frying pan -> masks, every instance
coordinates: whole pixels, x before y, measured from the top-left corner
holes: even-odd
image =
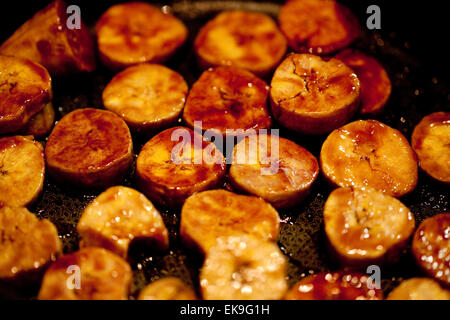
[[[401,131],[409,140],[413,129],[423,116],[436,111],[449,111],[449,83],[444,72],[436,68],[438,60],[445,55],[438,49],[433,55],[435,59],[428,59],[427,50],[434,50],[431,41],[438,40],[438,35],[429,35],[426,40],[416,37],[417,26],[410,28],[394,26],[395,18],[411,22],[412,18],[395,16],[394,12],[406,14],[412,10],[394,11],[393,7],[386,4],[381,4],[384,29],[377,31],[370,31],[365,28],[366,9],[371,3],[364,1],[343,1],[361,20],[363,35],[351,46],[374,56],[385,66],[393,84],[393,92],[384,113],[377,119]],[[331,191],[321,176],[308,198],[296,208],[279,211],[282,221],[278,244],[289,259],[288,276],[291,285],[307,275],[339,268],[329,258],[326,250],[322,214],[324,203]],[[164,253],[144,252],[131,248],[130,263],[134,271],[134,279],[130,294],[131,299],[147,283],[165,276],[175,276],[198,289],[198,276],[202,261],[202,257],[182,245],[179,238],[179,211],[159,208],[170,234],[170,249]],[[186,45],[166,64],[182,74],[191,86],[201,73],[197,66],[192,48],[193,39],[202,25],[221,10],[238,9],[263,12],[275,18],[282,2],[240,1],[168,1],[170,10],[188,25],[190,35]],[[31,210],[40,218],[48,218],[56,225],[64,245],[64,252],[68,253],[78,249],[77,222],[84,207],[98,195],[101,191],[81,190],[55,183],[50,177],[46,177],[44,192]],[[100,66],[94,73],[53,79],[54,103],[58,119],[77,108],[92,107],[102,108],[101,93],[113,74]],[[414,192],[400,199],[414,214],[418,225],[423,219],[448,210],[449,198],[448,187],[431,180],[421,172],[418,185]],[[382,288],[386,294],[403,279],[422,275],[408,249],[398,264],[388,268],[381,268]],[[46,5],[47,1],[33,1],[32,5],[3,10],[0,17],[10,16],[10,20],[2,19],[0,37],[1,42],[35,12]],[[83,20],[90,26],[94,27],[96,19],[110,6],[118,1],[73,1],[80,5]],[[318,158],[325,136],[306,137],[281,128],[280,134],[306,148]],[[29,289],[0,285],[0,297],[8,299],[26,299],[35,297],[37,288]],[[134,153],[138,154],[142,146],[151,137],[134,137]],[[123,185],[135,187],[135,175],[133,170],[124,181]],[[428,47],[424,50],[422,43],[426,41]]]

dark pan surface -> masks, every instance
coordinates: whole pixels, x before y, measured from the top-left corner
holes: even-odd
[[[409,139],[413,129],[423,116],[436,111],[449,111],[448,79],[435,78],[395,33],[381,34],[363,29],[364,35],[352,46],[374,56],[386,67],[393,84],[393,93],[384,113],[379,120],[399,130]],[[324,203],[331,190],[320,177],[311,194],[300,206],[280,213],[282,221],[279,245],[289,258],[289,283],[293,284],[304,276],[323,271],[338,269],[328,257],[325,247],[322,213]],[[159,208],[170,233],[170,250],[162,254],[145,253],[137,250],[132,254],[131,263],[134,270],[134,282],[131,292],[131,298],[147,283],[168,275],[179,277],[194,287],[198,287],[198,272],[203,260],[197,254],[184,248],[178,237],[179,212]],[[200,76],[192,49],[193,40],[199,28],[219,11],[236,8],[264,12],[275,18],[280,4],[264,2],[208,1],[179,1],[170,7],[173,13],[183,19],[190,31],[190,37],[187,43],[167,65],[180,72],[191,85]],[[32,210],[40,217],[50,219],[58,228],[66,254],[79,248],[76,225],[83,209],[100,191],[75,190],[71,187],[58,185],[47,176],[43,195]],[[54,101],[58,119],[76,108],[91,107],[102,108],[101,92],[113,75],[100,67],[94,74],[53,79]],[[448,210],[449,198],[448,187],[432,181],[421,172],[419,179],[419,184],[414,192],[400,200],[414,212],[417,224],[426,218]],[[382,268],[383,289],[387,292],[401,280],[421,274],[408,251],[400,263],[388,269]],[[309,150],[317,157],[325,137],[306,137],[281,129],[281,135],[294,141]],[[97,18],[110,4],[99,1],[98,5],[90,11],[84,18],[88,24],[93,26]],[[10,298],[34,297],[35,292],[26,293],[20,289],[3,288],[0,293]],[[143,144],[151,137],[134,137],[134,149],[136,156]],[[124,185],[134,187],[134,172],[131,172]],[[88,3],[82,5],[82,13],[85,6],[90,7]]]

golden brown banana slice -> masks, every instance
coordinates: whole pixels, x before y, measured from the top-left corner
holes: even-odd
[[[415,223],[413,215],[408,208],[398,200],[381,192],[371,189],[340,188],[331,193],[325,204],[324,213],[325,232],[334,254],[344,266],[366,267],[371,264],[382,264],[395,262],[408,243],[414,231]]]
[[[383,300],[383,294],[382,290],[374,288],[369,288],[367,281],[369,276],[360,273],[354,272],[336,271],[338,272],[326,273],[321,273],[304,278],[292,287],[287,294],[285,298],[287,300]]]
[[[203,254],[207,254],[210,249],[215,245],[218,237],[237,235],[245,233],[264,240],[276,241],[279,230],[279,217],[277,211],[269,204],[259,198],[235,194],[231,192],[223,190],[211,190],[195,194],[187,199],[182,208],[181,214],[180,231],[180,236],[187,245],[201,250]]]
[[[100,248],[85,248],[76,252],[62,256],[53,263],[47,270],[44,276],[38,296],[39,300],[124,300],[128,298],[128,293],[132,278],[132,272],[130,267],[125,260],[107,250]]]
[[[287,48],[287,42],[283,35],[278,29],[276,24],[270,17],[265,14],[241,11],[227,11],[221,13],[201,28],[195,40],[194,46],[200,64],[203,68],[219,66],[234,66],[248,70],[259,76],[264,76],[271,72],[281,60],[285,53]]]
[[[55,0],[46,7],[38,12],[11,35],[0,47],[0,54],[20,57],[29,59],[43,65],[52,74],[64,74],[75,72],[85,71],[89,72],[94,70],[96,66],[94,42],[90,32],[81,20],[79,26],[76,20],[80,18],[76,12],[68,11],[67,4],[59,0]]]
[[[206,70],[194,84],[189,93],[183,115],[183,119],[189,127],[194,128],[195,121],[201,121],[203,130],[215,130],[221,133],[225,136],[228,128],[228,135],[240,135],[234,131],[241,130],[244,132],[249,129],[253,129],[257,130],[271,127],[271,120],[267,106],[267,99],[269,88],[267,84],[262,80],[245,70],[233,67],[218,67]]]
[[[412,251],[417,262],[421,268],[433,278],[441,282],[445,286],[450,287],[450,213],[443,213],[424,220],[420,225],[415,233],[412,244]]]
[[[421,121],[415,128],[412,135],[412,146],[418,157],[420,167],[429,175],[440,182],[450,183],[450,112],[437,112],[424,117]]]
[[[126,259],[130,245],[134,241],[144,242],[147,244],[155,245],[158,249],[163,250],[168,248],[169,243],[168,236],[168,232],[158,211],[148,199],[141,193],[133,189],[121,186],[116,186],[108,189],[97,197],[84,210],[77,226],[77,230],[80,237],[80,247],[102,247],[111,251]]]
[[[155,136],[144,145],[137,159],[136,168],[138,183],[142,192],[154,202],[166,206],[176,207],[182,205],[185,199],[195,193],[216,187],[221,184],[226,170],[225,158],[213,143],[204,141],[201,135],[187,128],[181,127],[176,127],[166,130]]]
[[[99,53],[102,61],[105,65],[113,69],[120,69],[134,64],[146,62],[161,63],[168,59],[175,51],[179,47],[183,44],[187,37],[187,29],[181,21],[169,13],[164,13],[158,8],[143,2],[132,2],[130,3],[118,4],[111,7],[101,16],[96,26],[96,30]]]
[[[288,1],[281,9],[278,18],[280,28],[287,38],[289,46],[294,50],[298,52],[326,55],[350,45],[360,35],[360,27],[357,19],[348,8],[333,0],[303,0],[299,1]]]
[[[56,181],[73,183],[80,186],[91,187],[105,187],[120,182],[128,171],[132,163],[132,154],[133,146],[130,132],[125,122],[118,116],[112,112],[98,109],[87,108],[73,111],[62,118],[54,128],[48,139],[45,149],[45,154],[49,173]]]
[[[217,239],[217,244],[209,251],[200,273],[200,284],[203,298],[206,300],[274,300],[281,299],[284,295],[287,289],[286,274],[286,258],[275,243],[256,238],[246,235],[241,236],[221,237]]]
[[[15,207],[31,205],[37,199],[43,189],[45,170],[45,164],[42,144],[38,142],[34,141],[28,137],[20,136],[0,138],[0,203]]]
[[[114,112],[123,118],[130,127],[136,131],[140,131],[149,132],[166,127],[175,122],[180,116],[185,103],[188,87],[182,76],[176,72],[168,68],[161,65],[151,64],[142,64],[130,67],[116,75],[106,87],[103,93],[103,103],[106,109]]]
[[[305,134],[325,134],[341,126],[351,119],[359,107],[360,85],[359,80],[352,70],[339,60],[333,58],[326,62],[321,57],[308,54],[292,54],[285,59],[276,70],[272,79],[270,94],[272,111],[274,118],[287,128]]]
[[[53,127],[55,120],[55,111],[53,107],[52,103],[48,103],[41,111],[36,114],[29,120],[24,129],[24,134],[33,136],[38,138],[45,136],[50,132]]]
[[[416,157],[407,140],[400,132],[376,120],[358,120],[332,132],[327,138],[322,146],[320,157],[321,168],[324,175],[332,184],[342,187],[349,187],[364,188],[369,187],[396,197],[402,196],[412,191],[417,184],[418,176],[417,162]]]
[[[18,58],[4,56],[0,55],[0,134],[15,132],[25,127],[29,119],[34,115],[43,109],[46,104],[50,102],[52,96],[51,79],[49,74],[45,68],[29,60]]]
[[[235,147],[233,151],[233,159],[229,173],[230,181],[233,187],[237,189],[260,197],[269,202],[277,208],[289,207],[301,202],[309,193],[310,188],[318,176],[319,170],[318,161],[309,151],[289,140],[277,136],[262,134],[247,137],[239,142]]]
[[[59,238],[56,227],[47,219],[40,220],[33,214],[23,207],[0,206],[0,280],[22,283],[35,280],[41,276],[43,269],[49,265],[62,252],[62,244]]]
[[[428,278],[410,278],[412,279],[405,280],[388,295],[387,300],[450,300],[450,291],[445,289],[440,286],[438,282]]]
[[[380,113],[387,102],[390,96],[392,90],[392,86],[388,74],[381,64],[379,64],[377,60],[357,50],[347,49],[334,56],[338,59],[342,61],[356,73],[361,85],[361,105],[359,111],[362,114],[376,114]]]
[[[198,300],[194,290],[179,279],[174,277],[166,277],[153,282],[148,285],[139,293],[138,300]]]

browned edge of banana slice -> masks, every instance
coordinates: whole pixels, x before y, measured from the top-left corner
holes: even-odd
[[[0,134],[10,133],[15,132],[25,127],[29,119],[34,115],[43,109],[45,105],[51,101],[52,95],[51,79],[49,74],[43,66],[26,59],[4,56],[0,55],[0,91]]]
[[[226,170],[225,158],[213,143],[205,141],[200,134],[184,127],[176,127],[166,130],[155,136],[144,145],[137,159],[136,168],[137,178],[140,189],[150,200],[161,205],[173,207],[178,207],[182,205],[185,199],[194,193],[217,187],[221,184]]]
[[[130,128],[137,132],[150,133],[168,126],[175,123],[180,116],[185,103],[186,97],[188,90],[188,85],[180,74],[162,65],[150,64],[140,64],[128,68],[116,75],[108,84],[102,94],[103,102],[105,108],[116,113],[123,118]]]
[[[325,134],[343,125],[351,119],[359,107],[360,99],[360,83],[354,72],[341,61],[333,58],[327,61],[318,56],[307,54],[291,54],[277,68],[271,81],[270,99],[273,116],[285,127],[303,134]]]
[[[361,273],[355,272],[337,271],[335,272],[326,272],[306,277],[293,286],[289,291],[285,297],[286,300],[383,300],[383,292],[379,289],[369,287],[367,282],[369,277]]]
[[[322,146],[320,157],[321,170],[325,177],[335,186],[363,188],[369,187],[396,197],[402,196],[414,190],[418,180],[418,172],[416,156],[405,137],[397,130],[375,120],[358,120],[333,131],[327,138]]]
[[[350,266],[363,268],[373,264],[380,265],[396,263],[402,252],[407,246],[415,228],[415,220],[411,211],[398,200],[381,192],[371,189],[340,188],[333,191],[327,199],[323,212],[324,216],[325,232],[332,251],[337,257],[341,264],[346,267]]]
[[[46,7],[38,12],[11,35],[0,47],[0,54],[15,56],[29,59],[41,64],[47,68],[52,75],[59,75],[77,72],[90,72],[94,70],[96,66],[96,58],[94,42],[93,38],[88,29],[81,20],[79,26],[75,24],[69,30],[69,25],[74,22],[73,15],[65,2],[57,0],[52,2]]]
[[[230,132],[240,130],[244,132],[249,129],[266,129],[271,127],[271,119],[267,105],[267,98],[269,90],[267,83],[245,70],[234,67],[218,67],[206,70],[194,84],[189,92],[185,107],[183,114],[183,120],[189,127],[194,128],[196,121],[201,121],[203,130],[215,130],[226,136],[228,128],[228,135],[240,135],[236,132]]]
[[[206,300],[274,300],[281,299],[287,291],[286,272],[286,258],[275,243],[256,238],[246,235],[241,236],[221,237],[217,240],[217,244],[210,249],[200,273],[200,284],[203,298]]]
[[[43,109],[32,117],[28,122],[23,130],[25,135],[31,135],[37,138],[43,137],[50,133],[54,125],[55,121],[55,111],[53,107],[52,103],[48,103]]]
[[[161,63],[168,59],[175,51],[179,47],[184,43],[187,37],[187,29],[181,20],[168,13],[164,13],[158,8],[152,5],[142,2],[133,2],[129,3],[118,4],[111,7],[101,16],[97,23],[96,28],[98,47],[101,60],[108,67],[112,69],[120,69],[135,64],[145,62]]]
[[[412,278],[402,282],[400,285],[390,292],[386,300],[450,300],[450,291],[445,289],[440,286],[438,282],[428,278]]]
[[[199,64],[202,68],[213,67],[222,65],[227,66],[234,66],[246,69],[259,76],[264,76],[270,73],[282,59],[287,49],[287,42],[283,34],[279,31],[275,22],[267,15],[260,13],[240,11],[236,10],[223,12],[218,15],[201,28],[194,42],[194,47],[198,58]]]
[[[299,203],[308,195],[311,187],[318,175],[319,171],[319,167],[317,159],[307,150],[291,141],[278,136],[263,134],[249,136],[242,140],[234,147],[232,164],[229,171],[229,177],[232,186],[238,190],[258,196],[271,203],[274,207],[279,208],[289,207]]]
[[[211,190],[195,194],[188,198],[183,205],[181,213],[180,231],[180,235],[187,246],[200,250],[205,255],[215,245],[218,237],[237,235],[245,233],[264,240],[276,241],[278,235],[280,223],[277,211],[269,204],[262,199],[250,196],[238,195],[228,191],[222,190]]]
[[[128,263],[118,256],[105,249],[91,247],[93,248],[85,248],[70,254],[67,254],[57,259],[47,270],[44,276],[38,296],[38,300],[126,300],[128,297],[129,289],[132,279],[132,271]]]
[[[450,183],[450,112],[436,112],[423,118],[413,131],[411,144],[419,159],[419,165],[426,173],[436,180],[446,183]]]
[[[96,188],[109,186],[120,182],[128,171],[132,163],[132,156],[133,146],[130,132],[125,122],[118,116],[112,112],[98,109],[87,108],[73,111],[62,118],[56,125],[50,135],[46,144],[45,153],[49,174],[58,182],[69,182],[79,186]]]
[[[360,28],[358,20],[348,8],[341,4],[333,0],[303,0],[301,1],[288,1],[280,10],[278,18],[280,28],[287,38],[289,46],[295,51],[299,52],[326,55],[343,48],[349,45],[360,36]]]
[[[442,213],[424,220],[419,226],[415,233],[412,244],[412,251],[415,258],[420,267],[428,274],[435,279],[439,281],[445,286],[450,288],[450,213]]]
[[[77,230],[80,237],[80,247],[101,247],[109,250],[126,259],[131,244],[138,242],[162,250],[167,249],[169,244],[168,233],[161,216],[159,212],[145,196],[136,190],[126,187],[120,186],[116,186],[108,189],[95,198],[84,210],[78,223]]]
[[[24,206],[28,206],[35,202],[41,193],[43,189],[45,174],[45,163],[42,145],[38,142],[29,137],[21,136],[13,136],[0,139],[0,202],[15,207]]]
[[[40,220],[33,214],[23,207],[12,207],[4,206],[0,205],[0,281],[2,281],[20,286],[39,282],[42,275],[45,269],[62,251],[62,244],[59,238],[56,227],[47,219]]]
[[[174,277],[165,277],[151,283],[142,289],[138,296],[138,300],[199,300],[194,290],[179,279]]]

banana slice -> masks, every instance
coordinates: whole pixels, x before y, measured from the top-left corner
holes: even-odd
[[[170,277],[166,277],[153,282],[148,285],[139,293],[138,300],[198,300],[198,299],[193,289],[188,286],[178,278]]]
[[[162,63],[170,57],[175,51],[179,47],[184,43],[187,37],[187,29],[181,21],[168,13],[164,13],[157,7],[141,2],[132,2],[130,3],[118,4],[111,7],[101,16],[96,26],[96,30],[98,46],[100,57],[103,63],[110,68],[115,69],[124,68],[131,65],[144,62]]]
[[[153,132],[174,123],[180,116],[184,105],[188,89],[188,86],[181,75],[170,69],[161,65],[151,64],[142,64],[130,67],[116,75],[106,87],[103,93],[103,103],[106,109],[114,112],[123,118],[130,127],[136,131]]]
[[[438,112],[426,116],[415,128],[412,135],[412,146],[418,157],[420,167],[429,175],[440,182],[450,183],[450,112]]]
[[[387,300],[450,300],[450,291],[443,288],[435,281],[431,279],[425,278],[413,278],[404,281],[397,287],[388,295]]]
[[[351,188],[346,189],[340,188],[331,193],[325,204],[324,211],[324,218],[325,230],[329,243],[337,257],[344,266],[365,267],[372,264],[394,263],[407,245],[415,229],[415,222],[412,212],[398,200],[381,192],[370,189],[363,190]]]
[[[130,245],[134,241],[141,241],[154,245],[163,250],[168,248],[169,243],[168,236],[168,232],[158,211],[148,199],[144,195],[133,189],[120,186],[116,186],[108,189],[99,196],[85,208],[79,221],[77,227],[78,233],[81,238],[80,243],[80,247],[102,247],[111,251],[126,259]]]
[[[0,208],[0,280],[4,281],[24,283],[36,280],[42,275],[42,271],[62,252],[62,244],[59,238],[56,227],[47,219],[40,220],[25,208],[21,207],[11,207],[5,206]]]
[[[318,176],[319,170],[318,161],[310,152],[291,141],[280,137],[263,134],[247,137],[239,142],[235,147],[233,151],[233,159],[229,173],[230,181],[233,187],[237,189],[260,197],[269,202],[277,208],[289,207],[301,202],[309,193],[310,188]]]
[[[34,115],[43,109],[46,104],[52,99],[51,77],[45,68],[29,60],[19,58],[0,56],[0,134],[15,132],[25,127],[29,119]]]
[[[402,196],[412,191],[417,184],[418,176],[417,162],[416,157],[407,140],[400,132],[386,125],[375,120],[358,120],[332,132],[327,138],[322,146],[320,157],[321,168],[325,177],[335,185],[342,187],[350,187],[363,188],[370,187],[396,197]]]
[[[90,108],[74,110],[62,118],[57,124],[50,135],[45,148],[45,154],[49,173],[56,181],[73,183],[80,186],[89,187],[105,187],[120,182],[128,171],[132,163],[132,154],[133,146],[130,132],[125,122],[117,115],[108,111]]]
[[[0,47],[0,54],[4,55],[15,56],[29,59],[43,65],[52,75],[57,74],[59,75],[76,72],[92,71],[96,68],[96,63],[94,42],[89,30],[81,20],[78,26],[74,18],[81,18],[78,16],[73,16],[77,13],[72,13],[63,1],[58,0],[52,2],[45,8],[36,13],[32,18],[27,21],[8,38]]]
[[[360,35],[360,27],[357,19],[348,8],[333,0],[302,0],[300,1],[288,1],[280,10],[278,18],[280,28],[287,38],[289,46],[296,52],[311,53],[315,54],[326,55],[350,45]]]
[[[374,288],[369,288],[367,281],[369,277],[361,273],[338,271],[337,272],[327,273],[321,273],[307,277],[300,281],[292,287],[285,297],[286,300],[383,300],[383,295],[382,290]]]
[[[203,297],[206,300],[274,300],[281,299],[284,295],[287,289],[286,274],[286,258],[275,243],[245,235],[239,236],[223,237],[217,238],[217,244],[210,249],[200,273],[200,284]]]
[[[202,126],[203,130],[215,130],[221,133],[225,136],[228,128],[228,135],[238,135],[233,130],[240,130],[244,132],[249,129],[253,129],[257,130],[271,127],[271,120],[267,106],[267,99],[269,88],[265,82],[247,71],[233,67],[219,67],[206,70],[194,84],[189,93],[183,115],[183,119],[189,127],[194,128],[194,121],[202,121]]]
[[[347,49],[336,55],[336,58],[342,61],[356,73],[361,84],[361,106],[359,112],[362,114],[376,114],[380,113],[387,102],[390,96],[392,89],[391,81],[386,71],[380,63],[375,59],[357,50]]]
[[[221,184],[226,170],[225,158],[213,143],[204,141],[201,135],[187,128],[181,127],[175,127],[166,130],[155,136],[145,144],[138,156],[136,166],[136,172],[140,189],[154,202],[166,206],[179,207],[191,194],[213,188]]]
[[[276,70],[272,79],[270,94],[272,111],[274,118],[287,128],[305,134],[325,134],[341,126],[351,119],[359,107],[360,84],[358,79],[351,69],[339,60],[331,58],[328,62],[319,57],[308,54],[292,54],[285,59]]]
[[[55,119],[55,111],[51,102],[50,101],[41,111],[36,114],[29,120],[24,129],[24,134],[33,136],[38,138],[46,136],[50,132],[54,125]]]
[[[282,59],[287,49],[287,42],[283,35],[278,29],[276,23],[268,16],[264,14],[241,11],[229,11],[221,13],[201,28],[195,40],[194,45],[200,66],[204,68],[223,65],[228,66],[234,66],[248,70],[259,76],[264,76],[271,72]]]
[[[130,267],[127,262],[118,256],[102,248],[85,248],[76,252],[62,256],[53,263],[47,270],[44,276],[38,296],[38,300],[124,300],[128,298],[128,293],[132,278],[132,272]]]
[[[450,213],[443,213],[424,220],[417,229],[414,236],[412,244],[412,251],[416,260],[420,267],[432,277],[439,281],[444,285],[448,287],[450,286]]]
[[[195,194],[187,199],[182,208],[181,214],[180,231],[180,235],[185,243],[189,246],[200,249],[204,255],[215,245],[218,237],[237,235],[244,233],[257,237],[264,240],[276,241],[279,230],[279,217],[277,212],[272,206],[261,199],[254,197],[235,194],[231,192],[223,190],[212,190]]]
[[[0,203],[15,207],[23,206],[27,206],[33,203],[41,193],[43,189],[45,170],[45,164],[42,144],[38,142],[34,141],[28,137],[20,136],[0,138]]]

